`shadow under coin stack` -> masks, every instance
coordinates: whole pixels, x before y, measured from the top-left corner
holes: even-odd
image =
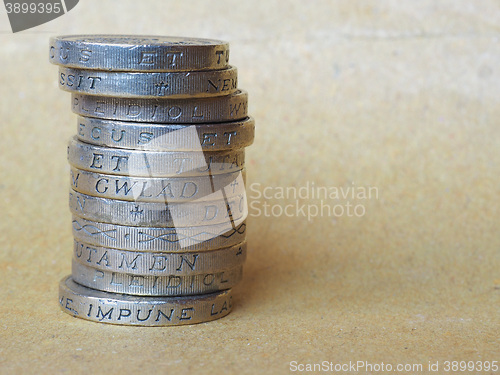
[[[73,217],[74,252],[71,275],[60,282],[60,304],[63,311],[79,318],[108,323],[151,326],[191,324],[218,319],[228,314],[232,308],[231,287],[240,282],[247,249],[246,241],[245,148],[254,141],[254,120],[247,116],[247,93],[237,88],[237,70],[228,65],[229,47],[225,41],[169,37],[95,35],[52,37],[50,47],[50,62],[59,65],[59,88],[72,93],[72,109],[78,115],[77,134],[69,141],[68,152],[71,178],[70,207]]]

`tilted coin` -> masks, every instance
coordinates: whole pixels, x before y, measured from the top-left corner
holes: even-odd
[[[244,149],[236,149],[218,152],[210,151],[197,151],[155,151],[127,150],[100,146],[84,143],[74,136],[68,143],[68,158],[69,164],[79,169],[111,175],[123,175],[137,177],[173,177],[202,176],[222,174],[241,170],[244,166]]]
[[[119,249],[123,250],[161,252],[181,252],[204,251],[233,246],[246,240],[246,222],[234,221],[230,223],[193,227],[158,228],[148,227],[136,227],[96,222],[73,216],[72,225],[74,238],[79,241],[94,245]]]
[[[233,268],[206,273],[182,276],[176,275],[160,276],[131,274],[120,272],[112,272],[95,269],[89,266],[77,262],[73,260],[72,265],[72,277],[75,282],[81,285],[94,289],[109,292],[133,295],[154,296],[184,296],[208,293],[230,289],[239,283],[242,278],[242,266],[238,266]]]
[[[50,62],[63,66],[88,69],[126,71],[161,71],[208,70],[221,69],[226,68],[229,60],[229,44],[225,41],[206,39],[162,36],[110,35],[70,35],[50,38],[49,56]]]
[[[188,98],[211,97],[233,94],[237,89],[237,68],[231,67],[221,70],[199,71],[166,73],[160,72],[151,72],[141,73],[98,71],[59,67],[59,85],[62,90],[82,93],[90,95],[139,98]]]
[[[72,189],[83,194],[106,198],[133,201],[166,203],[175,202],[197,202],[211,200],[218,200],[243,194],[245,190],[245,170],[211,176],[181,177],[162,178],[136,177],[103,174],[86,171],[71,167],[70,172]]]
[[[153,98],[146,99],[136,98],[121,98],[87,95],[72,93],[72,111],[80,115],[97,118],[139,122],[160,123],[206,123],[232,121],[244,119],[248,116],[248,95],[246,91],[238,90],[231,94],[217,97],[183,99]]]
[[[243,265],[247,252],[247,246],[246,242],[229,247],[208,251],[179,253],[161,252],[145,252],[129,251],[92,245],[74,240],[74,261],[92,267],[97,270],[138,275],[160,276],[171,275],[184,276],[205,273],[213,273]]]
[[[62,311],[76,317],[92,321],[115,324],[146,326],[168,326],[193,324],[215,320],[226,316],[232,310],[232,294],[230,289],[225,291],[195,296],[177,297],[151,297],[133,296],[99,291],[79,285],[72,280],[70,275],[61,280],[59,287],[59,303]]]
[[[240,121],[220,123],[191,125],[169,124],[139,123],[97,119],[78,116],[77,135],[78,139],[87,143],[109,147],[153,151],[223,151],[243,148],[253,143],[255,131],[255,122],[251,117]]]
[[[70,189],[69,198],[70,211],[76,216],[92,221],[130,226],[169,227],[181,227],[220,224],[243,220],[247,217],[248,213],[246,194],[242,194],[212,201],[160,203],[150,202],[134,202],[96,197],[82,194]]]

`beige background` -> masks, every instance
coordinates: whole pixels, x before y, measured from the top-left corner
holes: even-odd
[[[11,34],[4,9],[0,9],[0,172],[0,374],[91,373],[289,373],[291,360],[301,363],[365,361],[372,363],[424,364],[439,362],[442,374],[445,360],[500,360],[500,238],[499,234],[500,132],[500,3],[496,1],[220,1],[84,0],[66,15],[43,26],[17,34]],[[250,216],[248,234],[250,249],[243,282],[235,289],[236,307],[227,318],[207,324],[168,328],[144,328],[103,325],[72,318],[58,310],[57,291],[59,280],[70,272],[72,241],[67,203],[68,171],[65,146],[76,125],[68,94],[57,88],[57,68],[48,63],[48,39],[51,35],[77,33],[141,33],[221,38],[231,42],[231,63],[239,68],[239,85],[250,92],[250,112],[257,120],[257,137],[247,152],[248,182],[269,186],[304,186],[307,182],[329,187],[372,186],[378,189],[378,199],[355,200],[367,209],[364,217],[261,217]],[[267,203],[284,206],[296,202],[274,198]],[[318,200],[300,200],[305,204],[317,204]],[[327,204],[344,204],[344,199]]]

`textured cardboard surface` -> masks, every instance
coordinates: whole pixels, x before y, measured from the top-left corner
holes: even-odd
[[[0,13],[0,91],[0,213],[0,373],[249,373],[289,373],[291,360],[300,363],[367,361],[371,363],[422,364],[426,374],[429,362],[438,363],[444,373],[444,360],[499,360],[500,286],[499,185],[500,51],[499,36],[500,8],[497,2],[433,1],[309,1],[106,1],[86,0],[65,16],[30,31],[12,35],[3,9]],[[231,63],[239,68],[239,86],[250,92],[250,112],[257,120],[256,142],[247,151],[248,185],[249,201],[255,201],[248,223],[249,252],[243,281],[235,290],[235,309],[228,317],[212,323],[174,328],[144,328],[112,326],[72,318],[60,311],[57,299],[58,280],[70,272],[72,239],[67,197],[69,170],[66,160],[66,141],[77,129],[68,94],[57,88],[57,68],[48,63],[48,38],[52,35],[79,33],[130,33],[197,36],[225,39],[231,42]],[[257,216],[258,194],[266,187],[299,187],[308,185],[331,187],[375,187],[379,194],[371,199],[324,200],[330,205],[352,203],[364,205],[365,215],[306,218],[297,215],[274,217]],[[297,201],[274,196],[267,203],[282,207]],[[299,199],[299,204],[320,204],[319,199]]]

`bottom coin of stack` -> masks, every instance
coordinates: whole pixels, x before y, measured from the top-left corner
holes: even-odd
[[[143,297],[121,294],[113,294],[85,287],[73,282],[71,275],[60,281],[60,303],[63,310],[72,315],[93,321],[120,324],[148,326],[158,326],[192,324],[214,320],[225,316],[231,311],[232,305],[231,289],[202,295],[179,297]]]

